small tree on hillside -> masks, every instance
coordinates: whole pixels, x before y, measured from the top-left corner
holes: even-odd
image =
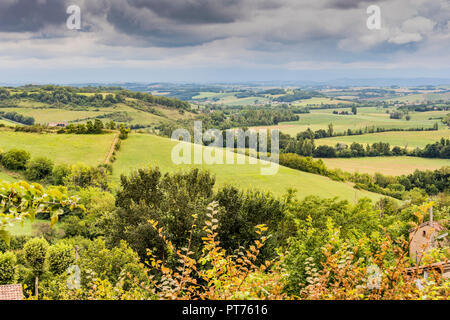
[[[32,270],[35,277],[35,296],[38,297],[39,292],[38,288],[39,284],[39,278],[45,270],[45,266],[46,258],[49,246],[48,242],[44,239],[34,238],[27,242],[24,246],[24,257],[26,262]]]

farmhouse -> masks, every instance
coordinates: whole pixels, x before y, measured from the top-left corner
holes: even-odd
[[[11,285],[0,285],[0,300],[22,300],[23,298],[22,286],[19,284],[13,284]]]
[[[69,124],[66,122],[52,122],[47,125],[50,127],[65,127]]]
[[[410,245],[409,249],[410,257],[416,260],[417,262],[421,260],[423,254],[435,247],[440,246],[445,246],[449,244],[445,237],[448,234],[444,234],[441,236],[438,235],[446,229],[439,223],[431,220],[423,223],[417,228],[411,229],[409,235]]]
[[[416,228],[411,229],[409,232],[409,239],[410,245],[409,249],[410,257],[416,260],[417,266],[407,270],[408,273],[417,273],[427,278],[429,273],[435,271],[441,273],[444,279],[450,279],[450,261],[440,262],[421,266],[420,263],[424,254],[433,248],[440,247],[447,247],[449,244],[448,237],[448,233],[441,223],[433,221],[433,213],[431,208],[430,215],[430,220],[421,224]]]

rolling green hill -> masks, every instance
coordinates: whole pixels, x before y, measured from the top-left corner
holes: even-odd
[[[354,189],[350,184],[333,181],[325,177],[295,170],[280,166],[277,174],[272,176],[265,176],[260,174],[260,169],[263,164],[253,165],[247,163],[231,165],[224,164],[206,165],[176,165],[172,163],[171,158],[172,148],[178,143],[166,138],[145,134],[134,134],[122,143],[121,149],[113,166],[113,185],[118,186],[120,174],[129,174],[132,170],[148,166],[159,166],[162,171],[166,172],[186,169],[192,167],[201,167],[216,175],[216,180],[219,185],[232,184],[244,189],[255,188],[262,190],[271,191],[275,194],[282,195],[290,188],[296,188],[300,198],[310,195],[319,195],[323,197],[339,197],[353,202],[355,198],[368,197],[374,200],[378,199],[381,195]],[[240,157],[244,155],[235,155]]]
[[[35,123],[46,124],[53,122],[59,122],[82,123],[96,118],[106,121],[113,121],[130,125],[148,126],[156,124],[162,121],[171,121],[179,119],[188,119],[194,116],[191,111],[188,103],[179,100],[153,96],[145,94],[110,88],[108,92],[92,88],[85,88],[81,89],[72,87],[50,86],[26,86],[17,88],[0,89],[4,93],[0,101],[0,111],[5,113],[16,112],[21,115],[35,118]],[[8,126],[12,123],[3,123]]]
[[[106,156],[109,151],[114,137],[113,133],[97,135],[56,134],[44,133],[31,133],[17,132],[5,130],[0,130],[0,147],[4,152],[14,148],[26,150],[31,154],[31,157],[46,157],[51,159],[57,164],[74,164],[78,162],[82,162],[91,165],[97,165],[103,162]]]

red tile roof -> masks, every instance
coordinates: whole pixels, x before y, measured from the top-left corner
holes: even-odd
[[[23,299],[23,295],[22,288],[21,284],[15,284],[11,285],[0,285],[0,300],[21,300]]]

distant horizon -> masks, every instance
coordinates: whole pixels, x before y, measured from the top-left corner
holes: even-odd
[[[450,85],[450,78],[426,77],[407,77],[403,78],[397,77],[381,77],[377,78],[338,78],[330,80],[322,80],[310,81],[301,79],[295,80],[251,80],[229,81],[225,80],[221,81],[187,81],[189,80],[155,81],[151,80],[145,81],[103,81],[57,82],[35,81],[0,82],[0,86],[7,86],[42,85],[80,86],[97,86],[108,85],[108,86],[132,84],[148,85],[157,84],[185,84],[202,85],[206,84],[211,85],[247,85],[274,86],[278,85],[285,86],[289,85],[298,86],[322,86],[326,85],[333,86],[420,86],[431,85],[429,86]]]

